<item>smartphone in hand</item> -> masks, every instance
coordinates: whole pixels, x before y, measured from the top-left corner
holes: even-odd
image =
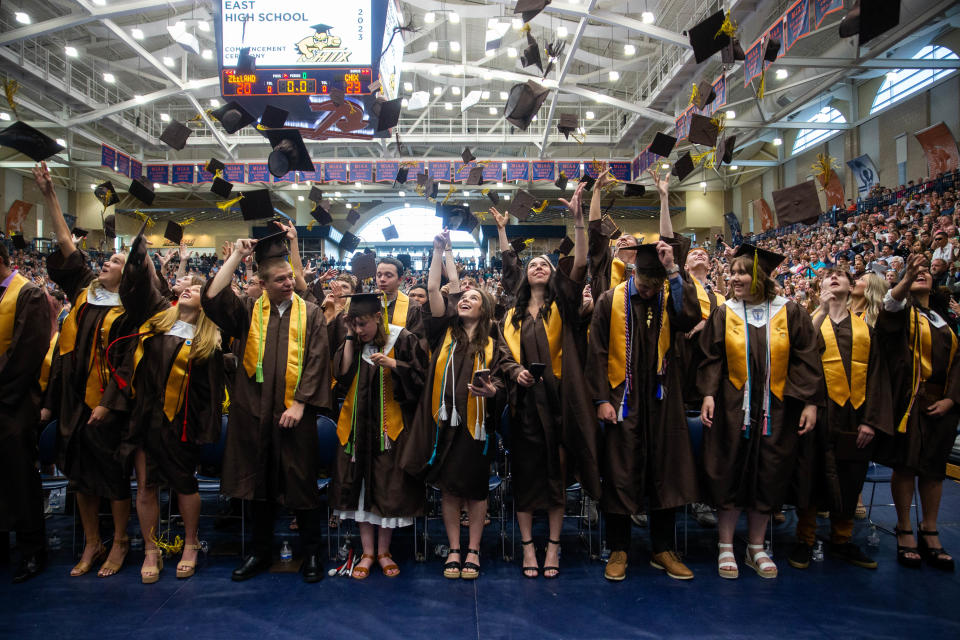
[[[534,378],[534,379],[539,381],[543,376],[546,366],[544,363],[529,363],[528,370]]]
[[[480,369],[475,371],[473,376],[472,385],[476,387],[482,386],[490,381],[490,369]]]

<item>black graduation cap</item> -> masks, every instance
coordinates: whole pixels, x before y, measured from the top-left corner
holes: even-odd
[[[877,36],[897,26],[900,21],[900,0],[873,0],[870,4],[868,12],[862,13],[859,0],[854,4],[841,21],[839,28],[840,37],[847,38],[859,33],[858,46],[862,46]]]
[[[298,129],[271,129],[265,132],[273,149],[268,158],[269,171],[276,177],[282,177],[290,171],[314,171],[314,167],[301,135]]]
[[[688,138],[691,143],[715,148],[719,129],[717,125],[710,117],[694,113],[691,116]]]
[[[772,37],[767,40],[764,52],[764,60],[768,62],[775,62],[781,48],[781,40]]]
[[[402,98],[397,98],[393,100],[382,102],[379,113],[377,117],[377,123],[374,129],[378,132],[386,131],[395,127],[398,123],[402,107]]]
[[[328,225],[332,223],[332,217],[329,211],[329,201],[318,201],[309,214],[321,225]]]
[[[528,32],[527,35],[527,39],[528,45],[521,54],[520,59],[522,67],[526,68],[527,66],[535,65],[543,73],[542,59],[540,54],[539,45],[534,37]]]
[[[417,174],[416,178],[418,186],[426,188],[427,184],[429,180],[429,174],[425,172]]]
[[[510,244],[513,249],[515,253],[519,254],[525,249],[526,245],[525,239],[522,237],[514,237],[510,242]]]
[[[848,38],[858,34],[860,27],[860,0],[855,0],[852,6],[841,20],[839,27],[839,34],[841,38]]]
[[[811,224],[815,223],[822,212],[817,189],[813,181],[805,181],[796,185],[773,192],[774,205],[779,223],[783,225],[796,223]]]
[[[439,188],[439,183],[431,180],[429,184],[430,188],[428,193],[428,197],[435,198],[438,196]]]
[[[657,132],[649,148],[650,152],[662,157],[668,157],[676,144],[677,140],[675,137],[665,134]]]
[[[361,216],[360,212],[355,209],[352,209],[348,211],[346,218],[350,226],[356,224],[359,220]]]
[[[232,134],[253,123],[257,119],[245,109],[237,101],[232,101],[211,112],[211,115],[219,121],[228,134]]]
[[[250,47],[245,47],[240,49],[236,69],[237,74],[252,74],[256,69],[256,58],[250,54]]]
[[[215,175],[219,172],[225,171],[225,164],[219,160],[215,158],[211,158],[205,165],[205,170],[210,173]]]
[[[375,293],[367,293],[349,294],[344,297],[348,298],[348,305],[347,315],[356,317],[360,316],[373,315],[382,311],[382,294],[373,292]],[[375,276],[375,264],[374,266],[374,273],[360,279],[364,279]],[[352,268],[352,272],[359,277],[356,270]],[[355,260],[367,254],[362,254],[353,260]],[[371,255],[371,260],[375,261]]]
[[[529,217],[531,210],[537,203],[536,199],[527,191],[522,189],[517,191],[508,209],[508,214],[516,216],[520,221],[524,221]]]
[[[233,188],[233,183],[230,182],[220,177],[214,177],[210,190],[213,193],[223,198],[229,198]]]
[[[471,168],[466,181],[466,185],[481,186],[483,183],[483,174],[484,168],[480,166],[475,167]]]
[[[721,59],[723,64],[731,64],[737,61],[745,61],[745,53],[737,37],[733,37],[728,45],[721,50]]]
[[[562,255],[567,255],[574,248],[575,244],[569,237],[565,235],[558,247],[557,252]]]
[[[288,116],[289,112],[283,109],[267,104],[260,118],[260,124],[267,129],[279,129],[284,127]]]
[[[565,173],[561,171],[555,183],[555,184],[559,189],[563,190],[567,189],[568,179]]]
[[[27,242],[22,234],[15,234],[10,237],[14,246],[18,250],[24,250],[27,246]]]
[[[725,12],[721,9],[690,29],[688,33],[690,43],[694,51],[695,59],[698,64],[708,59],[715,53],[720,51],[730,43],[730,37],[720,31],[725,19]]]
[[[640,184],[632,183],[625,183],[624,188],[624,197],[639,197],[645,195],[645,186]]]
[[[311,186],[311,189],[309,193],[308,198],[311,202],[318,203],[323,199],[323,193],[321,189],[315,186]]]
[[[154,191],[153,184],[141,176],[131,182],[128,192],[138,200],[148,206],[153,204],[156,195]]]
[[[176,120],[171,120],[160,136],[160,140],[175,150],[182,150],[186,145],[186,140],[192,133],[189,127],[182,123]]]
[[[466,230],[461,228],[468,219],[472,216],[468,206],[461,204],[447,205],[436,203],[435,215],[443,220],[443,226],[451,230]]]
[[[605,214],[601,219],[601,233],[605,236],[614,241],[622,235],[622,231],[610,216]]]
[[[358,236],[350,232],[344,232],[340,244],[340,248],[347,252],[352,252],[356,250],[361,240]]]
[[[471,151],[469,147],[465,147],[463,152],[461,153],[461,157],[464,163],[467,164],[471,162],[477,158],[474,155]]]
[[[733,156],[737,135],[723,137],[717,146],[715,156],[717,166],[724,163],[729,164],[733,161]]]
[[[674,163],[672,170],[672,175],[676,176],[679,181],[683,181],[688,175],[694,171],[695,167],[690,153],[688,151]]]
[[[785,256],[767,250],[748,243],[743,243],[737,249],[735,253],[735,257],[744,256],[756,261],[758,266],[769,275],[772,275],[778,266],[785,260]]]
[[[637,271],[653,277],[665,277],[667,273],[660,260],[656,243],[646,243],[637,245],[634,262],[634,266]]]
[[[108,239],[112,240],[116,238],[116,220],[114,214],[110,214],[105,217],[103,221],[104,233]]]
[[[575,132],[578,126],[578,118],[577,114],[569,113],[563,113],[559,115],[557,127],[558,131],[564,135],[566,139],[569,139],[569,135],[574,132]]]
[[[514,10],[514,14],[520,13],[522,16],[523,22],[529,22],[544,9],[546,5],[550,4],[550,0],[519,0],[516,5]]]
[[[716,98],[716,91],[712,84],[706,86],[710,87],[708,92],[700,85],[698,85],[698,91],[696,95],[695,104],[698,109],[702,111],[705,107],[713,102]]]
[[[399,234],[394,224],[390,224],[382,229],[382,233],[385,241],[393,240],[398,238]]]
[[[111,181],[107,181],[97,186],[94,191],[94,195],[101,203],[104,208],[111,206],[119,202],[119,197]]]
[[[488,199],[495,205],[499,204],[500,200],[498,193],[491,190],[487,194]]]
[[[586,191],[590,191],[597,180],[585,173],[579,179],[579,183],[585,183],[585,187],[584,187]]]
[[[34,128],[18,121],[0,131],[0,146],[12,148],[29,157],[35,162],[41,162],[65,149],[60,145],[56,141]]]
[[[398,170],[394,183],[405,184],[407,180],[409,171],[408,167],[401,166]]]
[[[242,193],[242,198],[239,202],[243,219],[246,220],[252,220],[270,218],[274,215],[274,207],[270,195],[269,189],[261,189],[247,191]]]
[[[524,132],[527,129],[532,119],[544,102],[550,90],[529,79],[527,83],[515,85],[511,88],[505,108],[505,119]]]
[[[89,231],[85,229],[77,227],[74,227],[71,231],[72,235],[79,238],[85,238],[89,233]]]
[[[182,242],[183,236],[183,227],[179,224],[173,221],[168,221],[164,234],[164,238],[165,238],[177,246]]]
[[[264,261],[274,258],[285,258],[289,253],[289,248],[286,235],[286,231],[278,231],[257,240],[254,250],[255,259],[259,267]]]

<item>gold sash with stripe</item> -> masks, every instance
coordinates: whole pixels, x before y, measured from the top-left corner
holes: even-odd
[[[551,302],[549,319],[543,320],[548,342],[551,359],[551,365],[553,374],[557,379],[561,379],[562,373],[562,340],[563,336],[562,321],[556,302]],[[514,308],[510,308],[507,313],[503,327],[503,335],[516,363],[523,365],[521,343],[522,319],[520,327],[514,327],[513,322]]]
[[[104,390],[104,381],[109,379],[109,374],[106,370],[107,364],[102,361],[100,353],[101,349],[105,352],[109,344],[110,332],[113,324],[124,312],[124,308],[120,305],[111,307],[98,326],[94,328],[95,335],[91,345],[90,359],[85,389],[84,402],[91,409],[97,407],[101,401]],[[59,345],[61,356],[71,353],[75,348],[76,338],[78,330],[78,318],[82,308],[86,306],[89,286],[80,292],[71,310],[63,323]]]
[[[305,301],[294,293],[291,303],[290,311],[291,315],[288,330],[288,350],[286,359],[284,404],[286,408],[290,408],[301,377],[304,355],[307,310]],[[257,301],[254,308],[244,350],[243,364],[248,377],[255,377],[256,382],[263,382],[262,361],[265,347],[263,334],[269,322],[270,304],[268,296],[265,292]]]
[[[394,306],[393,315],[390,319],[390,324],[406,328],[406,323],[409,305],[409,297],[402,292],[398,291]]]
[[[0,354],[5,353],[11,345],[17,307],[17,302],[20,291],[29,281],[17,272],[13,276],[0,301]]]
[[[725,349],[729,380],[737,390],[741,390],[746,382],[748,367],[746,348],[746,333],[748,325],[745,320],[740,318],[733,310],[728,308],[726,312],[725,327]],[[782,402],[789,360],[790,344],[788,328],[786,304],[767,322],[770,322],[770,343],[771,379],[770,386],[773,394]]]
[[[626,266],[624,262],[618,258],[614,258],[611,264],[610,282],[609,287],[613,288],[624,282],[624,275],[626,270]]]
[[[382,376],[381,403],[381,409],[382,423],[379,427],[378,433],[385,433],[391,440],[395,441],[403,430],[404,426],[401,407],[396,401],[393,390],[392,373],[376,366],[378,377]],[[355,413],[358,403],[374,402],[372,398],[359,399],[356,397],[359,374],[362,363],[358,362],[357,372],[350,386],[340,412],[337,424],[337,433],[340,444],[346,446],[349,440],[355,420]],[[354,358],[361,358],[361,350],[356,342]],[[395,359],[395,348],[391,348],[387,356]]]
[[[914,308],[910,308],[909,343],[911,349],[912,363],[911,395],[906,412],[898,423],[897,432],[905,433],[908,420],[916,400],[920,384],[927,380],[932,374],[932,331],[929,320],[925,315],[921,314]],[[951,345],[945,381],[945,385],[949,383],[949,375],[956,352],[958,343],[956,335],[950,330]],[[919,321],[919,331],[916,329]]]
[[[711,306],[709,294],[703,285],[695,278],[691,276],[691,279],[695,285],[702,318],[704,320],[709,317],[711,310]],[[719,306],[725,302],[725,297],[715,291],[716,301],[716,305]]]
[[[185,385],[189,383],[189,358],[192,348],[192,339],[186,339],[179,349],[167,377],[167,381],[165,386],[163,412],[168,421],[173,421],[183,405]],[[141,326],[139,333],[140,334],[134,357],[133,379],[143,355],[145,340],[158,334],[154,332],[154,321],[165,312],[160,312]],[[132,383],[130,392],[135,393]]]
[[[625,308],[628,282],[622,282],[615,288],[612,302],[610,322],[607,371],[610,388],[616,388],[626,380],[626,315]],[[658,337],[658,347],[657,374],[662,373],[667,351],[670,347],[670,324],[667,310],[669,291],[669,281],[664,281],[664,302],[662,312],[660,333]]]
[[[822,362],[828,395],[833,402],[843,407],[849,399],[854,409],[859,409],[865,399],[867,377],[871,339],[869,329],[865,322],[854,314],[850,314],[852,334],[851,369],[849,383],[831,320],[828,314],[824,319],[820,329],[825,345],[825,350],[822,356]]]
[[[55,332],[52,337],[42,365],[39,380],[41,390],[44,391],[48,388],[52,364],[52,359],[57,346],[57,341],[59,336],[59,332]]]
[[[452,330],[448,328],[440,349],[436,367],[434,371],[432,393],[432,414],[436,422],[442,402],[444,377],[449,361],[453,354],[452,343]],[[479,438],[479,432],[485,419],[485,398],[478,396],[470,397],[468,393],[467,422],[468,428],[475,439]],[[494,340],[488,337],[487,343],[483,351],[483,360],[481,361],[479,352],[474,355],[474,362],[468,382],[472,382],[474,373],[478,370],[488,368],[493,359]],[[457,390],[453,389],[454,398]],[[443,358],[443,366],[439,365]]]

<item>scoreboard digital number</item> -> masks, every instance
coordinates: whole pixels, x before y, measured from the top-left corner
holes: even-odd
[[[341,85],[347,95],[363,95],[370,92],[367,88],[371,82],[372,71],[369,67],[355,70],[332,69],[282,70],[259,69],[249,74],[239,74],[233,69],[223,69],[222,94],[225,98],[242,96],[304,96],[328,94],[332,86]]]

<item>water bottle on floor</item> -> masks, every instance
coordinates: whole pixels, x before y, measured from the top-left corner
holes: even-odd
[[[339,548],[337,556],[339,560],[343,561],[347,559],[349,555],[350,549],[350,545],[349,541],[347,541]]]
[[[144,548],[144,540],[138,531],[131,539],[130,542],[130,548],[133,550],[140,550]]]
[[[871,547],[878,547],[880,543],[880,538],[876,526],[872,526],[869,534],[867,538],[867,545]]]
[[[280,559],[282,563],[287,563],[292,562],[293,556],[292,549],[288,541],[285,540],[281,546],[280,555]]]
[[[60,550],[61,546],[61,540],[59,536],[55,533],[50,535],[48,539],[48,549],[52,551]]]
[[[817,540],[812,553],[812,560],[816,562],[823,562],[824,558],[823,542],[821,540]]]
[[[434,555],[439,558],[446,558],[449,554],[449,548],[447,544],[437,544],[434,549]]]

